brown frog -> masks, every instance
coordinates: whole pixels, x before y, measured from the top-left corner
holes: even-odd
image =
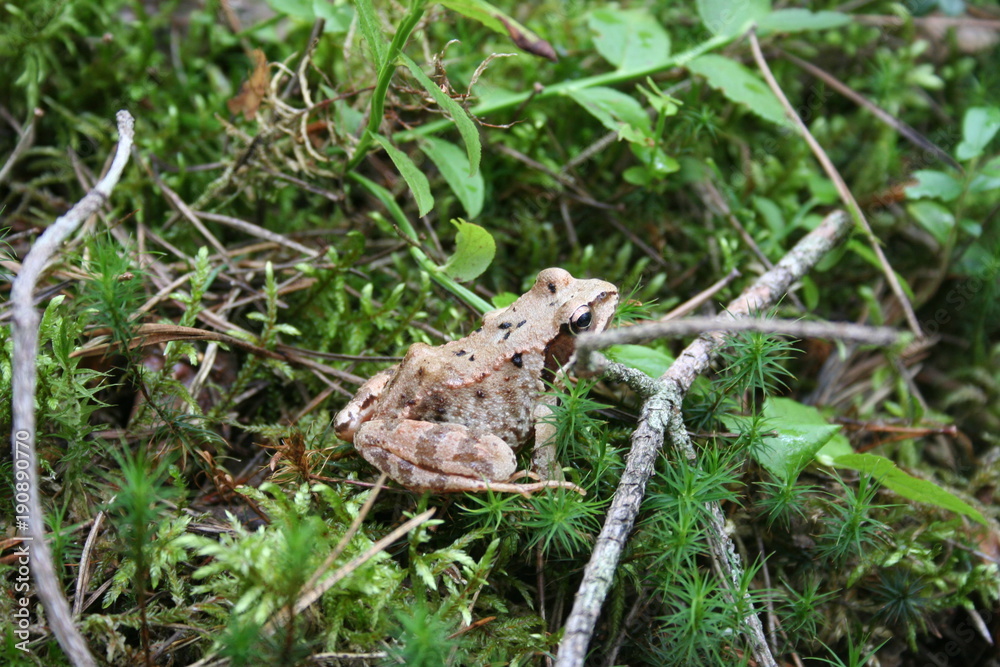
[[[409,489],[439,492],[494,491],[529,493],[542,488],[560,486],[582,491],[568,482],[551,480],[514,485],[516,466],[515,451],[535,435],[536,451],[549,437],[536,433],[543,425],[537,422],[550,410],[542,400],[543,379],[550,379],[575,350],[575,336],[585,332],[600,332],[606,328],[616,308],[619,293],[614,285],[600,280],[578,280],[562,268],[543,269],[532,288],[507,308],[486,314],[482,326],[464,338],[435,347],[418,342],[410,347],[402,362],[373,376],[335,418],[336,435],[352,443],[367,461]]]

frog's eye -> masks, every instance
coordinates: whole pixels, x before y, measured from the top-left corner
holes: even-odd
[[[576,309],[570,318],[570,327],[574,333],[579,333],[587,330],[591,326],[593,319],[590,306],[584,305]]]

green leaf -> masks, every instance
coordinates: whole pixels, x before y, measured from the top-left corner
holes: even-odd
[[[932,505],[970,518],[984,525],[988,524],[980,512],[950,492],[930,481],[914,477],[900,469],[889,459],[876,455],[866,454],[851,454],[837,457],[833,462],[836,467],[847,468],[872,476],[884,486],[902,497],[922,503]]]
[[[445,93],[408,57],[402,53],[398,56],[428,93],[434,98],[438,105],[450,115],[456,126],[464,142],[469,162],[469,175],[474,174],[478,172],[481,156],[481,145],[478,130],[466,111]]]
[[[1000,188],[1000,157],[997,157],[980,169],[980,173],[976,174],[969,183],[969,192],[976,193],[985,192]]]
[[[728,0],[697,0],[698,11],[704,25],[715,35],[734,35],[744,31],[751,20],[759,22],[771,12],[771,0],[742,0],[735,2]]]
[[[355,8],[348,4],[335,5],[325,0],[267,0],[267,4],[278,13],[305,21],[312,22],[319,18],[325,19],[324,33],[343,33],[349,30],[355,15]]]
[[[356,0],[355,3],[361,32],[371,51],[377,69],[381,69],[385,65],[387,51],[389,44],[382,33],[378,16],[374,8],[371,0]]]
[[[618,132],[620,136],[635,137],[637,132],[639,136],[651,137],[651,122],[642,106],[635,98],[611,88],[603,87],[593,87],[585,89],[570,89],[567,94],[604,125],[607,129]]]
[[[662,375],[674,362],[674,358],[663,351],[640,345],[616,345],[606,349],[607,357],[643,372],[651,377],[656,378]]]
[[[421,142],[422,150],[438,168],[447,183],[463,206],[468,217],[473,218],[479,215],[483,207],[485,188],[484,181],[480,171],[470,176],[467,169],[467,159],[460,148],[451,142],[432,137],[428,137]]]
[[[687,64],[688,70],[705,78],[710,86],[720,91],[730,100],[743,105],[760,117],[778,124],[785,124],[786,120],[783,108],[774,94],[765,83],[744,66],[728,58],[713,54],[707,54],[697,58]]]
[[[946,244],[949,236],[954,228],[956,221],[953,213],[942,205],[934,201],[918,201],[908,205],[907,209],[914,219],[942,245]]]
[[[1000,108],[994,107],[972,107],[966,113],[963,120],[963,138],[956,150],[956,157],[960,160],[967,160],[977,157],[982,154],[985,148],[1000,129]]]
[[[835,11],[825,11],[813,12],[807,9],[797,8],[790,8],[786,9],[780,9],[760,18],[758,22],[759,34],[794,32],[829,29],[849,24],[851,19],[849,15]]]
[[[753,450],[754,458],[774,476],[783,481],[794,481],[804,467],[812,461],[818,451],[839,433],[840,426],[829,424],[815,408],[785,398],[770,398],[766,403],[763,412],[768,429],[777,432],[778,436],[766,439],[764,447]],[[723,417],[727,427],[733,428],[745,424],[748,417]]]
[[[593,10],[588,17],[588,25],[593,36],[595,46],[601,55],[620,70],[647,69],[665,61],[670,55],[670,40],[668,35],[656,19],[643,9],[621,9],[611,6]]]
[[[372,137],[382,146],[410,188],[418,205],[418,214],[423,217],[434,207],[434,200],[427,177],[406,154],[393,146],[387,138],[377,134]]]
[[[456,244],[456,249],[441,270],[458,282],[465,282],[475,279],[485,271],[493,259],[496,249],[495,242],[491,234],[481,226],[460,219],[450,221],[457,227]]]
[[[483,0],[439,0],[439,4],[463,15],[482,24],[495,32],[506,35],[520,48],[530,53],[555,61],[557,57],[552,45],[514,19],[511,15],[503,11],[492,4]]]
[[[955,199],[962,194],[962,184],[949,174],[935,170],[917,170],[913,175],[919,182],[915,185],[910,186],[905,189],[908,198],[917,199],[924,197],[940,199],[947,202]]]

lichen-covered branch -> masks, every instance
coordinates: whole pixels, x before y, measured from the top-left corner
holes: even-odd
[[[713,356],[725,342],[725,331],[715,331],[703,334],[684,350],[673,365],[656,382],[658,389],[644,401],[625,469],[581,582],[559,649],[557,665],[561,667],[576,667],[584,664],[588,645],[627,539],[634,525],[648,481],[654,469],[655,461],[666,436],[678,453],[693,460],[695,453],[685,431],[681,413],[682,400],[698,375],[707,370]],[[848,216],[840,210],[827,216],[822,223],[799,242],[775,267],[764,274],[727,307],[727,311],[731,317],[742,318],[765,309],[781,296],[843,238],[850,227]],[[712,552],[730,583],[739,580],[742,568],[731,542],[723,530],[721,508],[711,507]],[[775,665],[758,617],[752,612],[746,617],[747,641],[758,665]]]

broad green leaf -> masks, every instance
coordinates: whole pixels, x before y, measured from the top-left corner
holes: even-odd
[[[810,10],[801,8],[790,8],[786,9],[780,9],[760,18],[758,22],[758,27],[761,34],[780,32],[792,32],[829,29],[842,26],[850,23],[850,17],[846,14],[835,11],[824,11],[814,12]]]
[[[528,52],[548,59],[552,61],[557,61],[557,56],[551,44],[517,21],[510,15],[485,0],[439,0],[440,4],[469,18],[474,20],[499,33],[509,36],[518,47]]]
[[[980,169],[980,173],[976,174],[969,183],[969,192],[975,193],[984,192],[1000,188],[1000,157],[997,157]]]
[[[687,64],[688,70],[705,78],[711,87],[721,91],[728,99],[743,105],[760,117],[778,124],[785,124],[786,120],[783,108],[774,94],[765,83],[744,66],[728,58],[713,54],[707,54],[693,60]]]
[[[642,106],[635,98],[611,88],[603,87],[593,87],[584,89],[570,89],[567,94],[604,125],[607,129],[618,132],[620,136],[635,136],[635,131],[646,138],[651,135],[651,122]],[[630,129],[633,134],[629,135]]]
[[[483,207],[485,187],[481,171],[470,176],[467,169],[468,159],[459,147],[450,142],[433,137],[427,137],[421,143],[422,150],[437,167],[465,210],[466,214],[469,218],[474,218],[479,215]]]
[[[427,177],[406,154],[393,146],[387,138],[377,134],[372,137],[382,146],[410,188],[418,205],[418,214],[423,217],[433,208],[434,200]]]
[[[371,0],[356,0],[355,3],[361,32],[371,51],[376,65],[376,69],[380,69],[384,66],[389,43],[382,33],[378,16]]]
[[[468,157],[470,175],[477,173],[479,168],[481,157],[481,145],[478,130],[466,111],[450,97],[422,71],[420,67],[404,54],[398,56],[424,88],[435,100],[439,106],[447,112],[455,123],[464,143]]]
[[[935,170],[918,170],[912,175],[918,180],[917,184],[910,186],[905,189],[907,196],[912,199],[918,199],[924,197],[941,199],[943,201],[952,201],[962,194],[962,184],[949,174]]]
[[[734,35],[746,29],[750,21],[760,21],[771,12],[771,0],[740,0],[736,2],[729,0],[697,0],[697,8],[703,24],[715,35]]]
[[[841,426],[829,424],[815,408],[785,398],[771,398],[766,403],[763,412],[768,430],[776,431],[778,436],[765,439],[763,447],[753,450],[753,457],[774,476],[784,481],[794,481],[804,467],[812,461],[818,451],[839,432]],[[744,426],[750,418],[744,417],[725,416],[722,421],[730,428],[737,430]]]
[[[956,157],[960,160],[968,160],[979,156],[1000,129],[1000,108],[994,107],[974,107],[967,110],[963,120],[963,138],[956,150]]]
[[[483,273],[491,262],[495,254],[496,248],[494,239],[486,229],[477,225],[459,219],[451,221],[457,228],[455,251],[442,268],[447,275],[460,282],[466,282],[474,279]]]
[[[616,361],[641,371],[653,378],[661,376],[674,362],[674,358],[665,352],[640,345],[616,345],[606,350],[608,356]]]
[[[922,503],[932,505],[970,518],[984,525],[988,523],[980,512],[950,492],[930,481],[914,477],[899,469],[891,460],[877,455],[864,453],[841,456],[834,459],[834,466],[859,471],[876,479],[884,486],[902,497]]]
[[[588,17],[588,24],[598,51],[605,59],[620,70],[629,70],[650,68],[664,62],[670,55],[670,40],[668,35],[656,19],[644,9],[622,9],[612,6],[608,6],[592,11]]]
[[[920,225],[933,236],[938,243],[944,245],[947,241],[956,222],[954,215],[949,209],[934,201],[918,201],[908,205],[907,210]]]
[[[267,0],[267,4],[278,13],[306,21],[312,22],[319,18],[325,19],[324,33],[343,33],[349,30],[355,15],[354,7],[348,4],[335,5],[326,0]]]
[[[490,300],[495,309],[505,308],[517,301],[518,295],[511,292],[499,292]]]

